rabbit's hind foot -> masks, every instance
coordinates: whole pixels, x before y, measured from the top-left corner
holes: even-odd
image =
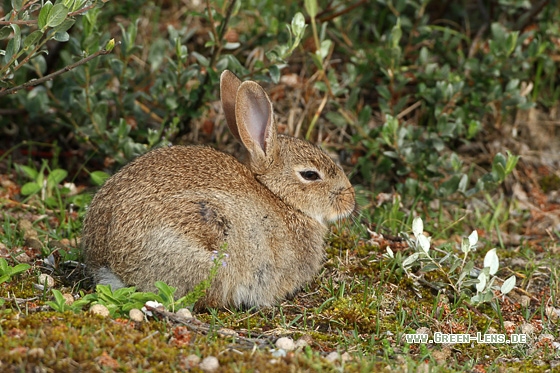
[[[121,279],[112,272],[112,270],[106,267],[101,267],[96,271],[95,275],[95,279],[97,284],[104,285],[109,285],[113,291],[127,286],[123,283]]]

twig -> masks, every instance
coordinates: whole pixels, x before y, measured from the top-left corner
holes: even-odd
[[[43,212],[52,214],[56,214],[55,210],[48,209],[27,204],[16,201],[6,198],[0,198],[0,203],[2,204],[1,206],[9,205],[13,205],[18,206],[23,209],[30,209]]]
[[[537,14],[541,12],[544,7],[549,3],[549,0],[542,0],[541,2],[533,5],[533,6],[528,13],[523,14],[520,18],[514,29],[520,31],[526,28],[534,19]]]
[[[401,119],[417,108],[423,103],[421,102],[423,101],[419,100],[407,108],[402,111],[397,115],[397,119]]]
[[[323,22],[322,23],[330,21],[353,10],[354,9],[359,7],[367,3],[369,1],[367,0],[361,0],[335,13],[319,18],[319,22]]]
[[[39,297],[24,298],[20,298],[14,297],[13,298],[7,297],[1,297],[0,299],[2,299],[6,301],[14,301],[18,304],[20,304],[37,300]]]
[[[37,20],[22,20],[6,21],[0,20],[0,25],[14,25],[12,24],[21,25],[32,25],[37,24]]]
[[[269,347],[273,347],[272,339],[269,337],[249,338],[238,335],[238,332],[233,333],[229,330],[221,330],[218,328],[212,328],[209,324],[201,322],[201,321],[195,318],[186,318],[179,316],[174,313],[165,310],[161,308],[156,308],[145,305],[146,309],[177,323],[184,325],[189,329],[195,332],[203,334],[208,334],[212,332],[215,332],[222,337],[231,337],[244,348],[248,349]]]
[[[319,107],[315,113],[313,118],[306,133],[306,139],[309,140],[314,127],[322,112],[328,100],[328,92],[323,98]]]
[[[57,76],[69,71],[79,66],[84,64],[97,57],[101,55],[105,55],[111,52],[110,50],[100,50],[91,55],[80,60],[73,64],[67,66],[55,72],[38,79],[31,80],[23,84],[6,90],[0,91],[0,97],[17,92],[19,90],[29,87],[35,86],[45,82],[51,80]],[[116,43],[120,45],[120,42]]]

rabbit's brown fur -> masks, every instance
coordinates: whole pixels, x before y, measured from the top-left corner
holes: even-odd
[[[326,223],[352,213],[355,204],[353,189],[340,168],[320,149],[304,141],[276,134],[271,105],[266,93],[254,82],[241,83],[233,74],[226,72],[221,77],[222,100],[228,124],[234,135],[243,142],[249,153],[249,162],[245,166],[231,156],[208,147],[198,146],[176,146],[158,149],[141,156],[110,178],[94,197],[85,219],[82,242],[88,267],[93,273],[96,281],[118,287],[132,284],[141,290],[154,290],[153,283],[159,280],[178,288],[177,296],[184,295],[208,276],[216,251],[224,247],[228,255],[207,293],[197,306],[268,306],[294,292],[311,279],[320,269],[324,256],[324,238],[328,230]]]

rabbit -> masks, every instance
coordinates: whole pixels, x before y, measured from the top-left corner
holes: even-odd
[[[113,289],[134,285],[138,291],[155,291],[154,283],[159,280],[177,288],[176,296],[183,296],[208,277],[217,251],[225,249],[224,261],[206,292],[195,307],[268,307],[296,293],[320,271],[325,257],[324,242],[329,223],[349,215],[355,210],[355,192],[344,172],[322,150],[306,141],[277,133],[271,101],[262,87],[253,81],[241,82],[232,72],[225,70],[220,77],[221,100],[227,124],[231,132],[244,146],[249,154],[244,164],[232,156],[206,146],[172,146],[155,149],[135,159],[107,180],[93,198],[84,218],[82,241],[86,266],[92,273],[95,283],[111,285]]]

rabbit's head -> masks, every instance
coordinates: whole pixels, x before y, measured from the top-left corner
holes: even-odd
[[[301,211],[322,224],[349,215],[355,209],[355,197],[353,188],[341,168],[334,163],[322,150],[306,141],[283,135],[277,135],[272,104],[268,96],[261,86],[251,81],[241,82],[232,72],[225,70],[221,76],[221,98],[227,123],[232,133],[244,145],[248,152],[248,166],[256,179],[287,204]]]

